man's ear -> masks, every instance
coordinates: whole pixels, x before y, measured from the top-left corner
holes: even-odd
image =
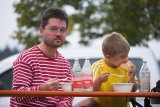
[[[40,34],[43,33],[44,30],[41,26],[40,28],[40,32],[39,30]]]

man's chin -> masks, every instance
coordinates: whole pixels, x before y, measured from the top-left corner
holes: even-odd
[[[50,47],[57,48],[59,47],[62,46],[62,43],[61,45],[55,45]]]
[[[63,45],[64,44],[46,44],[48,47],[57,48]]]
[[[53,46],[58,47],[59,47],[63,45],[63,43],[58,43]]]

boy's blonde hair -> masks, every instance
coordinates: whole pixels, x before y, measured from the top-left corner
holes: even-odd
[[[113,56],[116,55],[121,52],[129,52],[130,48],[130,46],[128,42],[121,34],[116,32],[113,32],[105,36],[102,44],[102,51],[105,57],[107,55]]]

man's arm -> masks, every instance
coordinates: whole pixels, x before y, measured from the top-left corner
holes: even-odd
[[[40,87],[38,86],[31,86],[31,85],[33,78],[33,73],[29,65],[23,62],[16,62],[15,64],[14,62],[13,71],[13,79],[12,88],[13,90],[22,91],[38,91]],[[15,97],[15,99],[18,103],[22,103],[31,102],[29,101],[34,102],[40,99],[41,98],[43,97]]]
[[[58,102],[58,107],[72,107],[72,103],[73,97],[61,97],[61,99],[59,103]]]

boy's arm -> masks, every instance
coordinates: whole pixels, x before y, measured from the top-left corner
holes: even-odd
[[[102,83],[99,78],[96,78],[93,84],[93,91],[99,91],[99,89]]]
[[[129,76],[129,81],[130,83],[134,83],[132,90],[132,91],[136,91],[138,86],[138,82],[136,76],[136,66],[132,63],[130,67]]]
[[[102,83],[108,80],[109,74],[111,73],[104,71],[103,73],[98,76],[95,80],[93,84],[93,91],[99,91],[99,89]]]
[[[134,83],[132,90],[134,93],[136,91],[138,86],[138,82],[136,78],[134,77],[135,78],[130,78],[129,82],[132,83]]]
[[[97,63],[92,64],[93,76],[93,82],[94,80],[93,85],[93,91],[99,91],[100,88],[102,83],[103,82],[107,81],[109,76],[109,72],[103,70],[101,66],[99,66],[99,62]]]

